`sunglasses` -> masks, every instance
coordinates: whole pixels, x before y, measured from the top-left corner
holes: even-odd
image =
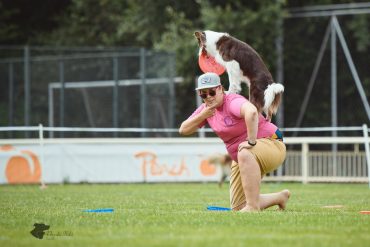
[[[208,92],[203,91],[199,92],[199,96],[203,99],[206,99],[208,96],[209,94],[212,98],[213,97],[216,95],[216,90],[218,87],[217,87],[214,89],[209,89]]]

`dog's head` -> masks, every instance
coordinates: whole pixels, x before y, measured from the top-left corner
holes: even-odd
[[[210,55],[215,56],[217,51],[217,43],[220,39],[221,38],[225,36],[230,36],[226,33],[216,32],[208,30],[204,31],[195,31],[194,35],[197,39],[200,50],[199,51],[199,55],[203,53],[209,54]]]

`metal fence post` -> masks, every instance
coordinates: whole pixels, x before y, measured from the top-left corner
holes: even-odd
[[[45,167],[44,150],[44,134],[43,125],[41,124],[39,124],[39,142],[41,150],[41,167]],[[41,187],[43,190],[46,186],[44,182],[44,180],[42,176],[43,172],[41,171]]]
[[[309,162],[308,157],[309,147],[308,143],[302,143],[302,152],[301,156],[302,170],[302,180],[303,184],[307,184],[308,182],[308,175],[309,171],[308,170]]]
[[[48,114],[48,121],[49,127],[54,127],[54,100],[53,93],[53,89],[49,84],[48,89],[48,107],[49,105]],[[49,138],[54,138],[54,133],[55,132],[51,131],[49,133]]]
[[[333,19],[337,17],[333,16],[331,20],[331,123],[332,127],[337,127],[337,72],[337,58],[336,54],[337,50],[336,45],[336,33],[334,24]],[[338,146],[335,142],[335,144],[332,144],[332,162],[333,176],[337,176],[337,154]],[[337,130],[336,129],[332,130],[332,137],[337,137]]]
[[[283,84],[284,76],[283,52],[284,33],[283,28],[283,21],[284,21],[282,17],[279,17],[276,22],[276,26],[278,33],[277,37],[275,39],[275,45],[277,58],[276,61],[276,81],[282,84]],[[284,97],[281,98],[281,103],[276,116],[276,122],[280,129],[284,127]],[[280,177],[283,173],[283,166],[281,166],[276,170],[276,175]]]
[[[141,79],[140,98],[141,102],[140,107],[140,114],[141,124],[141,128],[145,128],[147,127],[146,122],[146,114],[147,116],[146,107],[146,60],[146,52],[145,48],[141,48],[140,51],[140,75]],[[146,135],[145,131],[141,133],[142,137],[145,137]]]
[[[283,21],[284,21],[282,17],[281,17],[277,19],[276,23],[276,27],[278,31],[278,35],[275,39],[275,45],[277,58],[276,61],[276,80],[278,83],[285,84],[283,83],[284,77],[284,66],[283,59],[284,53],[283,48],[284,40]],[[278,114],[276,116],[276,122],[279,127],[282,128],[284,127],[284,102],[283,97],[282,97],[280,106],[278,110]]]
[[[174,56],[176,55],[172,54],[172,53],[168,55],[169,57],[168,61],[169,65],[169,85],[168,83],[169,89],[169,97],[170,95],[169,102],[169,106],[168,104],[169,110],[169,128],[174,128],[175,120],[176,99],[175,94],[175,89],[174,80],[176,67],[175,62],[176,60]],[[172,136],[172,133],[169,133],[169,136]]]
[[[64,121],[65,103],[65,88],[64,69],[64,62],[62,58],[60,61],[59,59],[59,80],[61,84],[60,95],[59,115],[60,119],[59,120],[59,125],[60,127],[64,127]],[[60,132],[60,137],[64,137],[64,133],[62,132]]]
[[[13,96],[14,98],[14,68],[13,63],[9,63],[9,69],[8,73],[9,83],[9,105],[8,110],[9,108],[8,117],[8,124],[9,126],[13,126],[14,122],[13,123],[14,113],[14,101]],[[10,132],[10,137],[13,137],[13,132]]]
[[[367,164],[368,175],[369,185],[369,190],[370,188],[370,147],[368,131],[368,126],[365,124],[363,124],[363,131],[365,148]]]
[[[119,89],[118,70],[118,57],[116,56],[114,57],[113,58],[113,78],[114,82],[113,93],[113,126],[114,128],[118,128],[119,123],[118,114],[118,110],[119,104],[118,106]],[[117,137],[117,132],[114,132],[114,137]]]
[[[24,122],[25,126],[29,126],[30,124],[30,102],[31,104],[30,98],[31,100],[30,91],[30,50],[29,46],[25,46],[24,49]],[[28,131],[25,131],[25,137],[29,139],[30,134]]]

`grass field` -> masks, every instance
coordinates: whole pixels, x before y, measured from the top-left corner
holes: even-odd
[[[359,210],[370,210],[370,191],[366,184],[314,184],[304,185],[296,183],[263,183],[261,192],[273,192],[286,188],[291,189],[292,195],[286,211],[280,213],[273,208],[259,213],[246,214],[234,212],[221,212],[207,211],[206,207],[210,205],[229,207],[227,183],[221,190],[213,183],[208,184],[131,184],[109,185],[49,185],[47,189],[41,191],[38,186],[0,186],[0,246],[177,246],[285,246],[349,246],[353,247],[370,246],[370,215],[359,214]],[[43,223],[50,226],[43,238],[38,239],[31,235],[34,223]],[[97,208],[114,208],[114,213],[87,213],[82,210]],[[338,209],[329,209],[322,206],[339,204],[345,207]]]

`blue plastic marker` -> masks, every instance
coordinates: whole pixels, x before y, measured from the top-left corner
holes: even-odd
[[[231,211],[231,208],[223,207],[212,206],[208,206],[207,209],[207,210],[214,211]]]
[[[84,212],[89,212],[104,213],[111,213],[115,210],[112,208],[102,208],[100,209],[90,209],[82,211]]]

